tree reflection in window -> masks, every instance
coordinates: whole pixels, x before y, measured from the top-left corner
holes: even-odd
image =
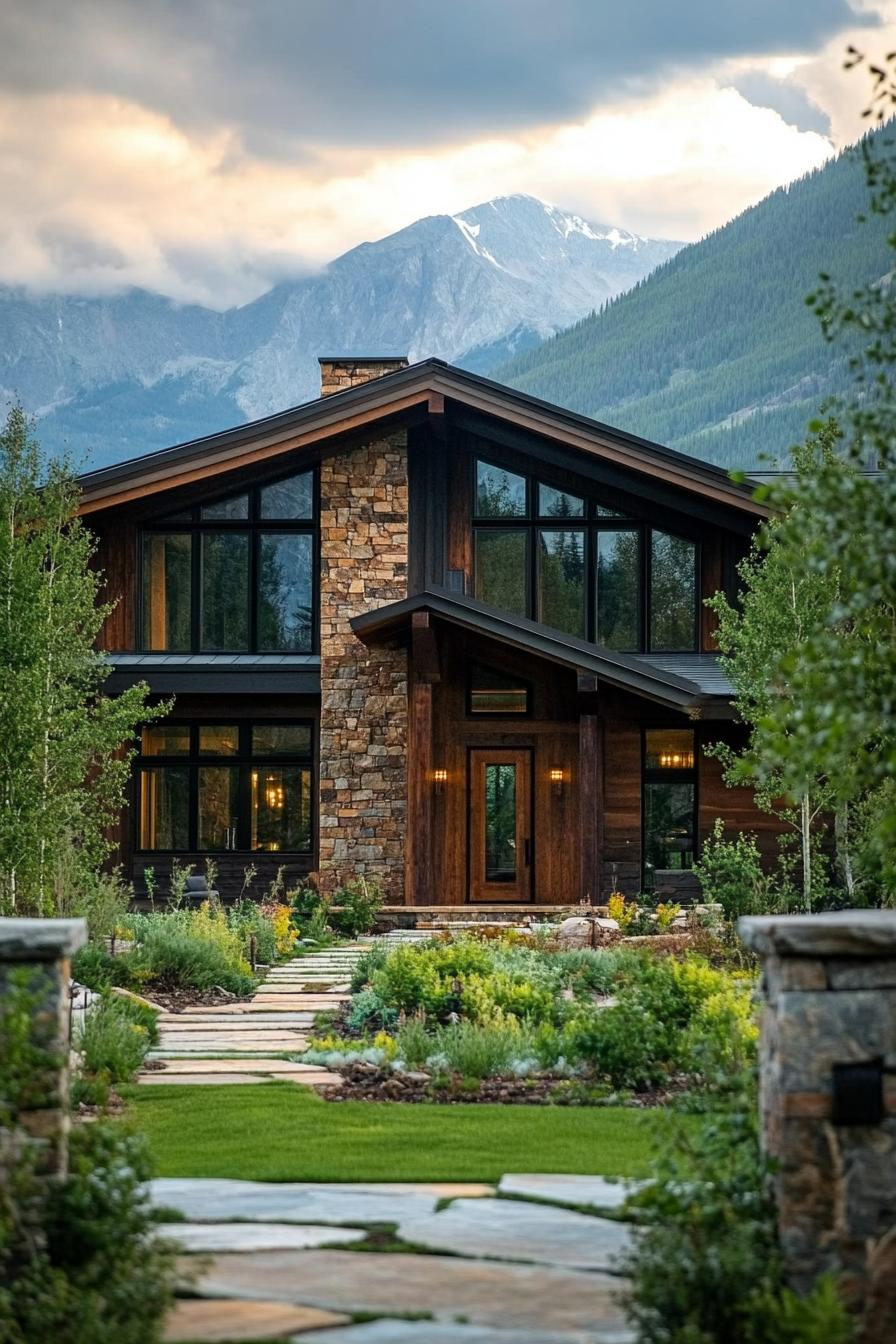
[[[506,883],[515,881],[517,872],[516,837],[516,765],[509,764],[486,764],[485,769],[485,828],[486,834],[485,881]]]

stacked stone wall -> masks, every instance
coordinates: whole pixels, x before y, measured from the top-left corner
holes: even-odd
[[[407,596],[408,550],[408,490],[406,434],[401,432],[348,453],[324,460],[320,470],[321,578],[320,582],[321,694],[319,843],[320,886],[327,892],[360,874],[382,881],[392,902],[403,901],[407,792],[407,655],[403,646],[368,648],[354,636],[349,623],[357,615]]]
[[[848,911],[825,915],[742,919],[742,937],[762,956],[764,1008],[760,1055],[764,1145],[774,1160],[780,1243],[789,1280],[796,1290],[806,1292],[819,1274],[831,1274],[859,1319],[859,1344],[889,1344],[896,1339],[896,911]]]

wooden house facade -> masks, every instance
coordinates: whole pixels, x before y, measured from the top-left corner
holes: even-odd
[[[735,567],[764,512],[751,493],[720,470],[444,364],[372,358],[322,361],[322,398],[279,415],[86,475],[81,510],[99,539],[99,561],[116,608],[103,631],[113,690],[143,680],[157,698],[175,697],[170,715],[144,731],[117,843],[119,860],[140,891],[148,866],[162,886],[173,861],[200,866],[212,856],[223,895],[237,896],[251,867],[257,892],[283,866],[288,883],[310,875],[328,890],[362,873],[382,881],[394,905],[547,905],[604,901],[611,890],[692,894],[691,866],[716,818],[756,833],[769,853],[775,848],[775,823],[755,810],[749,791],[727,789],[708,744],[737,738],[728,686],[718,666],[706,596],[735,589]]]

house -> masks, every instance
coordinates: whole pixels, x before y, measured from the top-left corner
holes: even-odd
[[[727,789],[706,744],[737,739],[728,686],[717,665],[707,595],[735,589],[735,571],[764,508],[721,470],[435,360],[323,358],[321,399],[270,417],[83,476],[82,512],[97,535],[109,595],[121,598],[103,633],[114,690],[144,679],[157,697],[176,696],[172,714],[143,732],[129,808],[117,834],[120,861],[140,889],[147,866],[162,886],[173,860],[200,865],[211,855],[223,894],[238,895],[248,864],[257,869],[256,892],[282,867],[290,884],[312,873],[326,890],[361,872],[382,881],[394,905],[433,906],[596,903],[614,889],[686,894],[695,888],[690,865],[717,816],[775,850],[776,824],[755,810],[749,791]]]

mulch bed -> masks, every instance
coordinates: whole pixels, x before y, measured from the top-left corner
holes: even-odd
[[[435,1087],[429,1075],[422,1073],[397,1073],[362,1062],[357,1062],[338,1069],[344,1083],[338,1088],[317,1087],[320,1094],[329,1102],[353,1101],[455,1104],[505,1104],[587,1106],[612,1104],[645,1107],[660,1106],[688,1089],[685,1077],[670,1079],[667,1086],[638,1093],[609,1096],[606,1089],[579,1079],[564,1079],[555,1077],[497,1078],[481,1080],[476,1086],[469,1080],[454,1078],[447,1086]]]
[[[154,1004],[169,1012],[178,1013],[197,1006],[212,1007],[251,1001],[252,995],[240,997],[222,989],[214,989],[202,991],[187,987],[165,990],[148,984],[140,992]]]

